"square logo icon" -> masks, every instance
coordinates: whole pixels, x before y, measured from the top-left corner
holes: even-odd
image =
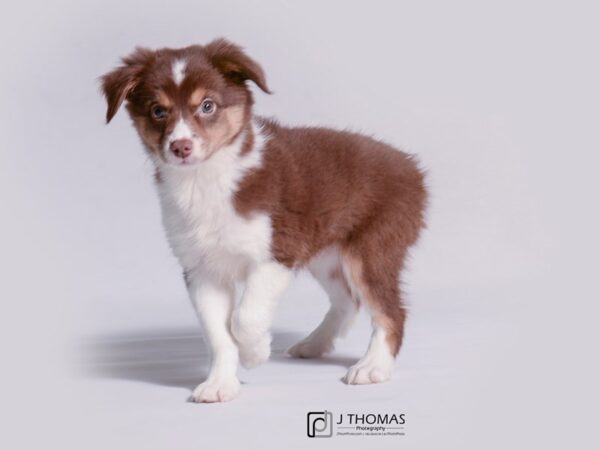
[[[328,411],[313,412],[307,412],[307,436],[311,438],[321,438],[332,437],[333,431],[333,420],[332,413]]]

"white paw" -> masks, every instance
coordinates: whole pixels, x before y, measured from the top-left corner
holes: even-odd
[[[254,368],[267,361],[270,355],[271,349],[271,338],[269,334],[265,335],[257,341],[251,343],[243,342],[245,343],[238,342],[240,364],[247,369]]]
[[[306,338],[289,348],[287,352],[291,356],[297,358],[318,358],[333,350],[333,342],[329,340],[310,338]]]
[[[347,384],[365,384],[380,383],[390,380],[393,369],[393,360],[389,361],[382,361],[370,360],[362,361],[362,360],[350,368],[345,376],[342,380]]]
[[[221,378],[216,378],[212,380],[208,380],[198,385],[193,391],[192,396],[193,401],[200,403],[203,402],[207,403],[224,402],[231,400],[239,394],[240,388],[240,383],[238,379],[235,377]]]

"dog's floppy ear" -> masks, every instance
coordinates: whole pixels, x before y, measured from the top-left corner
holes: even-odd
[[[242,84],[247,80],[253,81],[264,93],[272,94],[267,86],[266,79],[263,71],[259,64],[246,55],[240,47],[222,38],[213,41],[204,47],[204,49],[211,63],[228,79],[238,84]]]
[[[140,81],[140,77],[146,65],[153,56],[153,51],[142,48],[137,48],[132,54],[122,59],[123,64],[119,67],[101,77],[102,89],[107,101],[106,123],[109,123],[116,113],[123,102]]]

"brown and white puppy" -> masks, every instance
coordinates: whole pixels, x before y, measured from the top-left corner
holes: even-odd
[[[195,305],[214,355],[209,377],[193,391],[193,398],[200,402],[226,401],[236,396],[241,388],[236,373],[239,360],[246,368],[256,366],[269,358],[271,338],[269,331],[276,299],[288,285],[294,271],[306,266],[328,293],[332,305],[322,322],[309,336],[288,350],[293,357],[316,358],[333,349],[334,338],[342,334],[362,304],[372,316],[373,332],[367,352],[347,373],[343,381],[349,384],[377,383],[389,380],[402,340],[405,315],[398,279],[408,252],[423,226],[426,197],[423,176],[414,158],[367,136],[321,128],[288,128],[252,115],[253,97],[246,83],[252,80],[263,92],[269,92],[262,68],[237,46],[221,39],[204,46],[196,45],[181,49],[135,50],[121,66],[101,78],[108,105],[106,120],[110,121],[124,101],[134,124],[156,169],[156,179],[168,241],[182,266],[190,297]],[[246,284],[241,301],[235,305],[235,283]]]

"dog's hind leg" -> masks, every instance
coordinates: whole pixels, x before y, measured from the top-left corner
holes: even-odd
[[[395,357],[399,350],[402,342],[406,312],[401,300],[399,282],[399,273],[402,267],[406,251],[402,248],[394,249],[389,247],[377,249],[372,247],[378,240],[370,240],[368,249],[360,245],[347,247],[343,252],[343,260],[344,268],[352,289],[359,296],[361,303],[365,305],[371,316],[373,330],[367,352],[356,364],[349,369],[343,381],[349,384],[362,384],[377,383],[387,381],[392,375]]]
[[[304,339],[290,348],[288,352],[291,356],[301,358],[316,358],[333,350],[335,338],[345,334],[352,322],[358,310],[358,300],[353,298],[348,284],[343,273],[340,256],[339,249],[335,247],[330,247],[321,252],[311,260],[308,266],[311,273],[323,288],[329,297],[331,306],[324,318],[317,328]]]

